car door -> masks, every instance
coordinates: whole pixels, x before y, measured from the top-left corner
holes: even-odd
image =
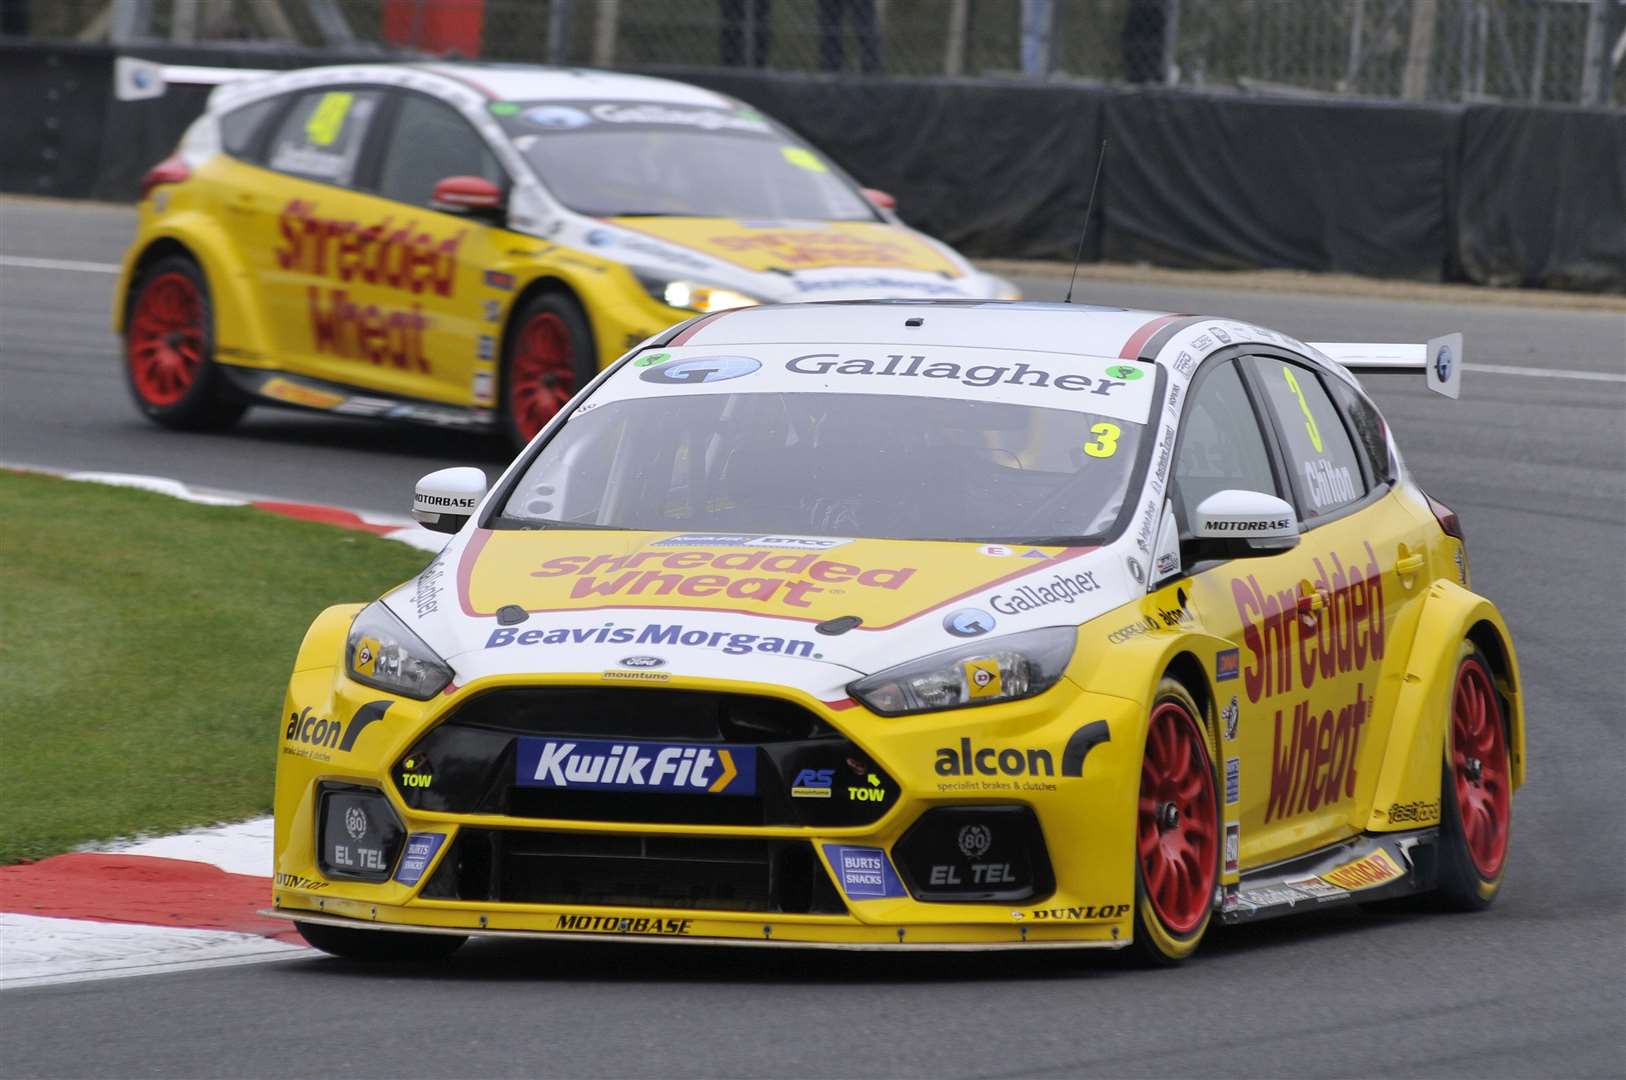
[[[370,228],[384,219],[373,197],[356,190],[386,99],[382,87],[330,86],[290,93],[261,153],[261,164],[273,174],[261,185],[243,187],[226,209],[248,235],[244,255],[265,305],[274,361],[285,370],[347,384],[376,385],[372,370],[394,366],[375,338],[401,324],[400,305],[377,271],[377,253],[388,237],[388,228]],[[397,332],[396,350],[410,367],[411,343]]]
[[[1270,425],[1262,418],[1236,359],[1210,359],[1199,370],[1185,401],[1169,495],[1181,538],[1188,607],[1206,631],[1235,645],[1203,660],[1211,663],[1221,730],[1219,743],[1227,823],[1240,825],[1238,861],[1242,870],[1275,859],[1291,840],[1282,838],[1281,823],[1267,821],[1273,725],[1292,718],[1292,705],[1274,689],[1283,647],[1293,631],[1293,597],[1279,595],[1282,581],[1292,581],[1304,574],[1300,555],[1292,551],[1244,559],[1194,561],[1190,529],[1196,507],[1208,496],[1227,489],[1259,491],[1290,500],[1293,492]]]
[[[1334,404],[1321,374],[1309,363],[1286,354],[1258,354],[1238,361],[1255,400],[1274,432],[1302,529],[1300,545],[1285,556],[1238,565],[1230,582],[1241,636],[1241,692],[1255,716],[1243,748],[1251,791],[1243,835],[1251,824],[1258,855],[1266,860],[1328,844],[1362,829],[1425,580],[1419,522],[1394,496],[1387,476],[1374,474],[1344,413]]]
[[[398,90],[370,188],[405,227],[427,238],[419,250],[432,255],[431,269],[412,276],[408,289],[418,346],[410,375],[428,382],[416,395],[462,405],[491,406],[496,401],[498,361],[504,302],[512,293],[488,287],[483,273],[502,259],[506,231],[489,219],[432,205],[436,183],[454,176],[474,176],[489,181],[506,195],[511,180],[481,135],[452,107],[422,92]]]

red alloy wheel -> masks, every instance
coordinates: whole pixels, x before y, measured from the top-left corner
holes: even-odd
[[[575,363],[575,352],[567,325],[560,316],[551,312],[541,312],[532,317],[521,329],[509,371],[512,417],[515,427],[522,438],[527,442],[568,402],[578,388]]]
[[[1137,849],[1146,893],[1160,921],[1172,933],[1185,934],[1197,928],[1211,907],[1218,871],[1217,852],[1218,838],[1216,786],[1206,747],[1195,720],[1180,704],[1165,700],[1154,709],[1149,724],[1139,800]]]
[[[197,285],[184,274],[172,271],[158,275],[141,290],[126,335],[127,358],[133,385],[143,401],[162,409],[180,402],[194,385],[205,356],[206,329],[204,304]]]
[[[1506,856],[1510,816],[1510,779],[1509,758],[1500,707],[1488,673],[1479,659],[1469,658],[1460,667],[1452,704],[1452,766],[1460,825],[1471,858],[1481,878],[1490,882],[1500,873]]]

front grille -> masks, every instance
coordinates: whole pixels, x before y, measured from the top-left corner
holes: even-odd
[[[590,687],[530,687],[499,689],[478,696],[461,705],[444,723],[528,735],[548,734],[598,738],[621,738],[672,741],[767,743],[837,737],[837,733],[812,713],[792,703],[774,698],[711,692],[638,687],[594,686]]]
[[[810,844],[802,841],[464,829],[423,891],[426,897],[500,903],[540,903],[776,913],[840,914],[846,910]]]
[[[855,745],[808,710],[787,701],[746,695],[611,686],[504,689],[483,694],[460,706],[398,759],[393,777],[404,803],[415,809],[436,812],[493,814],[534,819],[735,826],[776,825],[835,827],[872,824],[897,802],[897,784]],[[746,793],[643,791],[537,786],[528,771],[523,784],[518,777],[518,743],[529,738],[717,746],[752,755],[756,790]]]

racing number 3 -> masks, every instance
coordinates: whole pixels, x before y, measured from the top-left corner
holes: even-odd
[[[1284,366],[1282,370],[1289,386],[1295,394],[1304,417],[1309,437],[1317,453],[1324,453],[1323,442],[1314,418],[1309,407],[1302,390],[1291,369]]]
[[[1089,432],[1096,437],[1096,441],[1084,443],[1083,450],[1087,455],[1097,458],[1110,458],[1116,453],[1117,441],[1121,433],[1120,428],[1112,423],[1101,422],[1093,425]]]

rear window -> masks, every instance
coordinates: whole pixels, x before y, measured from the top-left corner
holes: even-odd
[[[1356,445],[1366,462],[1369,475],[1376,486],[1386,484],[1394,480],[1385,423],[1375,406],[1360,392],[1340,379],[1328,377],[1326,384],[1340,410],[1346,417]]]
[[[226,153],[234,157],[255,160],[260,136],[267,121],[286,101],[286,97],[275,97],[248,104],[223,115],[220,120],[222,146]]]

